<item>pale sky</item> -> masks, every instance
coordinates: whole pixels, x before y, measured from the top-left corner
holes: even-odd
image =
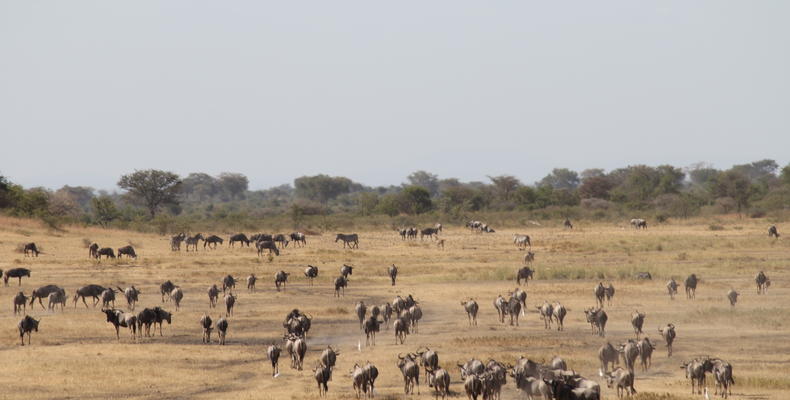
[[[787,165],[790,155],[790,1],[766,1],[448,1],[30,1],[0,0],[0,173],[27,187],[79,185],[113,190],[120,175],[137,169],[158,168],[180,173],[233,171],[248,175],[252,190],[290,182],[296,177],[321,173],[344,176],[369,185],[400,184],[410,172],[421,169],[463,180],[485,180],[486,175],[512,174],[531,184],[556,167],[609,169],[635,164],[684,166],[704,160],[720,168],[765,158]]]

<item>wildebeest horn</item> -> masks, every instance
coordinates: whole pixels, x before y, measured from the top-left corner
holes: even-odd
[[[403,359],[404,357],[403,358],[401,354],[403,353],[399,353],[398,356],[399,359]]]

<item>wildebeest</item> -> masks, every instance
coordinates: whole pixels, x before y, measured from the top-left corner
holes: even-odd
[[[156,317],[156,312],[152,309],[148,308],[144,308],[141,312],[138,313],[137,318],[138,330],[142,336],[150,337],[150,327],[154,324]]]
[[[233,310],[237,297],[232,294],[233,293],[229,293],[224,296],[224,300],[226,308],[226,315],[231,316],[233,315]]]
[[[291,360],[291,368],[299,370],[302,370],[304,357],[307,349],[305,339],[292,335],[287,336],[286,349],[290,356]]]
[[[600,283],[594,288],[594,293],[596,300],[596,302],[597,306],[602,308],[604,305],[604,299],[606,295],[606,288],[604,287],[602,282],[598,282]]]
[[[688,299],[695,299],[695,293],[698,282],[698,277],[694,274],[690,274],[686,279],[684,283],[685,285],[685,291]]]
[[[527,252],[524,257],[524,264],[527,265],[531,265],[533,261],[534,263],[535,257],[535,253],[531,251],[527,251]]]
[[[311,286],[313,285],[313,280],[318,277],[319,271],[318,267],[312,266],[313,265],[308,265],[304,272],[304,274],[309,281]]]
[[[631,323],[638,340],[640,334],[643,333],[642,330],[643,325],[646,314],[644,313],[639,313],[636,309],[632,315]]]
[[[137,339],[137,316],[130,313],[126,313],[121,310],[113,309],[102,309],[106,316],[106,321],[112,324],[116,331],[116,335],[118,340],[120,339],[119,332],[119,327],[124,327],[129,329],[133,339]]]
[[[117,256],[120,260],[124,255],[130,258],[137,259],[137,257],[136,253],[134,249],[131,245],[128,245],[117,249]]]
[[[734,307],[737,302],[738,297],[739,293],[733,289],[730,289],[727,294],[727,297],[732,307]]]
[[[607,387],[611,388],[616,387],[618,397],[622,397],[624,392],[630,395],[636,394],[636,392],[633,386],[634,382],[634,376],[633,371],[628,371],[621,368],[618,368],[612,372],[606,375],[607,383]]]
[[[389,303],[385,302],[384,304],[380,306],[381,313],[383,320],[383,324],[385,325],[385,329],[389,329],[389,322],[391,318],[393,310]]]
[[[647,229],[647,224],[646,220],[639,218],[638,219],[634,218],[636,219],[631,219],[630,224],[636,229]]]
[[[171,237],[170,243],[171,247],[171,251],[180,251],[181,244],[186,238],[186,234],[182,233],[178,233],[180,234]]]
[[[105,256],[105,260],[110,258],[114,259],[116,258],[115,253],[113,249],[108,247],[107,247],[97,250],[95,258],[101,260],[101,256]]]
[[[93,284],[89,284],[80,288],[75,291],[75,295],[73,297],[74,306],[76,309],[77,301],[81,298],[86,308],[88,307],[85,298],[88,297],[92,297],[94,301],[93,304],[94,308],[100,300],[100,297],[106,288],[100,285]]]
[[[291,274],[281,270],[275,274],[274,281],[276,288],[276,289],[279,293],[281,286],[284,292],[285,291],[288,278],[288,276]]]
[[[511,295],[507,302],[506,307],[507,313],[510,317],[510,325],[513,326],[513,325],[517,326],[519,325],[518,318],[521,313],[522,309],[522,304],[519,298],[518,299],[515,295]]]
[[[28,345],[32,344],[31,343],[31,338],[33,331],[39,332],[38,331],[40,320],[36,320],[31,317],[27,315],[18,323],[18,328],[20,336],[21,344],[24,347],[24,335],[27,334],[28,336]]]
[[[559,302],[555,302],[553,305],[553,316],[555,321],[557,325],[557,330],[560,331],[564,330],[564,319],[567,314],[566,308]]]
[[[281,248],[285,248],[289,245],[289,241],[284,234],[278,234],[273,236],[273,242],[275,242],[275,244],[279,244]]]
[[[115,307],[114,303],[115,299],[115,292],[112,288],[108,288],[103,291],[102,290],[101,296],[102,308],[113,308]],[[112,307],[110,307],[110,303],[112,303]]]
[[[40,252],[38,248],[34,242],[32,242],[24,245],[23,252],[26,257],[30,255],[31,256],[35,255],[37,258]]]
[[[697,394],[702,394],[702,389],[705,384],[706,377],[704,373],[712,371],[713,363],[710,358],[704,356],[703,358],[695,359],[686,363],[682,364],[680,368],[685,370],[687,379],[691,381],[692,394],[695,394],[695,385]]]
[[[14,310],[14,314],[26,312],[26,308],[27,302],[28,297],[24,295],[24,293],[20,291],[16,295],[13,300]]]
[[[514,234],[513,237],[513,242],[519,249],[523,250],[527,248],[528,245],[531,249],[531,241],[529,235]]]
[[[418,333],[418,328],[419,322],[423,315],[422,311],[419,305],[415,304],[409,308],[410,324],[413,328],[414,333]]]
[[[353,273],[353,267],[349,265],[343,264],[343,265],[340,270],[340,275],[347,279],[349,275],[352,275]]]
[[[673,324],[668,324],[664,327],[659,327],[658,330],[661,335],[664,339],[667,347],[667,356],[670,357],[672,356],[672,345],[676,336],[675,327]]]
[[[273,241],[273,236],[270,234],[259,233],[251,236],[250,236],[249,240],[254,243],[261,241]]]
[[[355,308],[355,312],[357,316],[358,317],[360,330],[362,330],[365,317],[366,316],[367,308],[364,302],[365,301],[360,301],[356,304]]]
[[[247,287],[248,291],[255,292],[255,286],[257,279],[257,278],[254,274],[250,274],[247,278]]]
[[[233,248],[236,242],[240,242],[242,247],[246,244],[249,248],[250,244],[250,240],[246,235],[242,233],[237,233],[239,234],[232,235],[229,239],[229,246]]]
[[[183,298],[183,292],[181,288],[177,286],[172,290],[171,295],[171,297],[175,303],[177,312],[180,308],[180,303]]]
[[[517,388],[525,394],[529,400],[532,400],[536,397],[541,397],[545,400],[549,400],[553,399],[550,387],[542,379],[530,376],[527,376],[523,368],[517,367],[511,368],[510,376],[514,379]]]
[[[464,308],[466,312],[468,317],[469,325],[472,326],[472,325],[477,326],[477,315],[479,308],[478,304],[474,299],[470,298],[468,301],[464,302],[462,300],[461,304]]]
[[[216,284],[214,284],[210,287],[209,287],[207,292],[209,299],[209,304],[210,308],[212,308],[216,307],[216,304],[218,299],[219,293],[219,289]]]
[[[498,318],[500,323],[505,323],[505,317],[507,314],[507,302],[500,293],[494,301],[493,304],[498,314]]]
[[[222,278],[222,289],[223,295],[228,289],[229,291],[235,288],[237,280],[231,275],[229,274]]]
[[[57,292],[61,292],[65,294],[65,290],[56,285],[49,284],[51,285],[45,285],[33,290],[31,293],[30,300],[29,304],[32,308],[36,299],[38,299],[42,309],[45,308],[43,304],[43,299],[48,297],[50,293]]]
[[[194,251],[197,251],[199,249],[197,247],[200,240],[205,240],[202,234],[201,233],[197,233],[196,235],[189,237],[185,238],[186,248],[187,253],[190,249],[190,247],[194,248]]]
[[[267,356],[271,363],[272,367],[272,376],[276,378],[279,374],[279,359],[281,352],[281,348],[274,343],[267,348]]]
[[[635,275],[635,279],[642,280],[652,280],[652,276],[650,272],[646,271],[642,272],[640,272]]]
[[[391,286],[395,286],[398,273],[398,268],[394,265],[396,264],[392,264],[388,269],[388,274],[391,280]]]
[[[379,320],[378,320],[377,316],[372,315],[364,321],[364,330],[366,337],[366,346],[375,345],[375,338],[380,329],[380,325],[384,322]]]
[[[517,271],[517,284],[520,285],[522,279],[524,280],[525,284],[528,284],[528,280],[533,278],[534,270],[533,270],[526,266],[524,266]]]
[[[755,278],[755,282],[757,287],[758,294],[763,294],[767,292],[767,289],[770,285],[770,280],[767,276],[763,271],[759,271]]]
[[[216,323],[217,333],[218,331],[219,343],[220,345],[224,345],[229,324],[226,318],[224,317],[220,317]]]
[[[638,353],[639,353],[641,365],[644,371],[645,371],[650,367],[652,359],[652,353],[655,348],[656,347],[652,344],[647,336],[637,342]]]
[[[124,290],[119,287],[117,287],[120,293],[123,293],[128,305],[130,310],[134,310],[135,306],[138,301],[141,291],[137,289],[134,285],[132,285]]]
[[[207,344],[211,342],[210,341],[211,332],[213,329],[212,324],[213,322],[210,316],[204,313],[200,320],[200,324],[202,328],[203,332],[202,342]]]
[[[335,242],[342,241],[344,249],[347,245],[350,248],[359,248],[359,241],[358,234],[337,234]]]
[[[404,357],[399,354],[397,366],[400,370],[403,376],[404,382],[404,394],[413,394],[414,389],[416,386],[418,395],[419,395],[419,368],[416,362],[416,356],[412,354],[408,354]]]
[[[438,237],[439,229],[437,228],[427,228],[420,230],[420,240],[424,239],[422,238],[426,236],[427,236],[432,239],[437,239]]]
[[[573,229],[573,226],[571,222],[567,217],[564,221],[563,226],[564,224],[564,228],[569,229]]]
[[[614,296],[615,292],[615,289],[611,282],[605,289],[605,296],[607,301],[607,305],[611,305],[611,301]]]
[[[551,329],[551,325],[553,316],[553,307],[548,301],[544,300],[544,304],[541,306],[535,306],[539,311],[541,319],[544,321],[544,329]]]
[[[342,290],[342,294],[344,297],[344,290],[348,283],[348,281],[345,277],[341,276],[338,276],[334,281],[335,292],[334,293],[335,297],[340,297],[341,295],[341,288]]]
[[[517,287],[513,292],[512,295],[514,297],[520,302],[521,308],[521,313],[522,315],[526,315],[526,307],[527,293],[523,290]]]
[[[425,346],[424,350],[419,349],[416,351],[418,366],[422,366],[425,371],[425,379],[430,383],[428,376],[429,376],[429,371],[439,368],[439,358],[437,352]]]
[[[294,242],[295,247],[298,243],[301,247],[306,246],[306,236],[304,233],[300,232],[294,232],[289,235],[291,241]]]
[[[392,307],[393,311],[397,314],[400,314],[401,311],[409,307],[406,306],[406,301],[399,295],[398,294],[392,302]]]
[[[671,299],[674,300],[674,297],[677,293],[678,284],[677,283],[674,279],[675,278],[671,278],[667,283],[666,288],[667,286],[668,293]]]
[[[714,395],[719,393],[720,389],[722,398],[728,398],[731,393],[731,386],[735,383],[734,381],[731,364],[721,359],[712,359],[713,365],[712,373],[716,383]]]
[[[314,371],[314,377],[317,383],[320,397],[326,397],[328,390],[328,383],[331,379],[331,375],[332,371],[330,368],[323,366],[319,364],[315,366]]]
[[[630,339],[625,343],[620,345],[617,351],[621,354],[625,366],[629,371],[633,373],[635,368],[635,362],[638,356],[639,352],[636,341]]]
[[[365,371],[360,365],[355,363],[351,371],[352,384],[357,398],[360,398],[364,393],[367,398],[368,389],[368,380],[365,375]]]
[[[769,227],[768,231],[768,235],[769,237],[773,237],[778,239],[780,235],[779,234],[776,226],[774,225],[773,225]]]
[[[164,304],[165,298],[166,295],[169,301],[170,297],[171,299],[171,294],[173,290],[176,286],[169,280],[168,280],[159,285],[161,286],[160,287],[161,299]]]
[[[601,364],[601,371],[605,374],[608,370],[608,365],[611,364],[613,369],[619,362],[619,353],[610,342],[608,342],[601,347],[598,352],[598,358]]]
[[[602,337],[605,337],[605,328],[608,318],[606,312],[602,308],[594,309],[596,308],[592,308],[584,310],[586,317],[587,321],[591,324],[593,334],[597,334]]]
[[[485,367],[481,361],[473,358],[469,360],[463,364],[456,364],[459,368],[462,379],[467,379],[465,378],[471,375],[476,376],[482,374],[485,368]]]
[[[377,367],[368,361],[363,368],[364,373],[366,377],[371,395],[373,395],[375,387],[375,382],[379,374]]]
[[[65,310],[65,306],[67,301],[67,297],[65,292],[59,291],[48,294],[48,310],[52,311],[56,310],[58,304],[61,306],[61,311]]]
[[[22,277],[31,277],[31,270],[24,268],[13,268],[5,271],[3,278],[4,280],[4,285],[7,286],[9,278],[18,278],[18,286],[21,286],[21,281]]]
[[[203,243],[204,250],[205,249],[216,249],[218,245],[222,245],[224,241],[221,237],[214,235],[209,235],[211,236],[206,237]]]
[[[449,388],[451,379],[449,373],[442,368],[437,366],[436,368],[433,368],[427,371],[428,374],[426,378],[428,382],[429,387],[434,387],[435,395],[436,400],[440,396],[444,399],[451,394]]]
[[[325,350],[323,350],[320,356],[320,364],[330,369],[334,369],[337,361],[337,357],[340,355],[340,351],[333,349],[330,344]]]
[[[172,315],[168,312],[161,308],[157,306],[154,307],[155,315],[155,324],[159,325],[160,336],[162,336],[163,321],[167,321],[168,325],[172,323]]]
[[[276,245],[273,241],[257,241],[256,244],[257,253],[259,257],[262,255],[264,250],[268,250],[269,254],[273,254],[279,257],[280,253]]]
[[[289,335],[293,335],[299,337],[305,337],[309,330],[310,330],[312,318],[296,309],[293,309],[286,317],[283,323],[283,326]]]
[[[97,243],[93,243],[88,247],[89,251],[89,258],[98,258],[97,256],[98,248],[99,250],[99,246]]]
[[[396,318],[393,324],[395,336],[395,342],[396,346],[400,341],[400,344],[404,344],[405,339],[409,332],[409,319],[402,316],[397,318]]]
[[[469,400],[477,400],[479,396],[483,395],[483,386],[482,382],[478,376],[474,374],[471,374],[461,379],[464,379],[464,388],[466,393]]]

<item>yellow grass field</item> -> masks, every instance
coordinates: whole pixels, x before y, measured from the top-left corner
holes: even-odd
[[[597,349],[608,340],[616,345],[634,336],[629,317],[634,310],[646,312],[645,331],[657,346],[650,371],[636,370],[636,399],[694,399],[680,363],[701,354],[728,359],[735,371],[734,399],[790,399],[790,241],[768,239],[766,221],[734,218],[719,222],[724,230],[709,230],[710,221],[695,220],[659,225],[640,232],[621,225],[579,222],[573,231],[562,230],[560,223],[479,235],[457,226],[445,226],[446,249],[440,251],[430,240],[405,242],[394,231],[361,231],[360,250],[344,250],[331,232],[309,237],[307,248],[287,248],[271,262],[257,257],[254,248],[229,248],[226,244],[213,251],[171,253],[167,237],[132,232],[76,227],[57,233],[35,222],[2,217],[0,221],[0,268],[31,267],[33,276],[0,288],[0,347],[3,361],[0,365],[1,398],[13,399],[97,399],[120,398],[171,399],[189,398],[276,399],[318,398],[318,391],[311,370],[328,344],[342,351],[329,390],[329,398],[342,399],[354,397],[349,371],[353,363],[371,361],[380,369],[376,398],[384,399],[433,397],[421,374],[420,396],[404,396],[400,371],[396,368],[397,354],[428,346],[438,351],[441,365],[451,371],[453,395],[465,398],[456,363],[473,357],[512,363],[521,355],[543,362],[556,354],[564,358],[572,369],[603,384],[603,399],[617,397],[598,376]],[[169,278],[185,292],[181,311],[175,312],[173,302],[162,305],[174,313],[173,324],[164,326],[164,335],[133,341],[124,329],[119,343],[99,307],[75,306],[71,298],[76,288],[92,283],[113,287],[134,285],[144,291],[137,309],[160,305],[159,284]],[[409,335],[405,345],[395,345],[392,327],[379,333],[376,347],[366,348],[353,309],[358,300],[371,304],[389,302],[397,295],[413,294],[425,312],[418,334]],[[248,293],[243,282],[237,286],[238,300],[225,346],[202,344],[198,319],[206,311],[216,320],[222,308],[208,309],[207,288],[228,273],[244,281],[251,272],[259,277],[257,293]],[[274,379],[264,350],[270,343],[282,341],[282,320],[294,306],[314,316],[304,371],[290,370],[286,354],[281,357],[281,375]],[[516,287],[514,276],[525,254],[512,244],[512,234],[518,232],[532,235],[537,277],[526,286],[528,311],[518,328],[498,323],[492,301]],[[20,289],[29,295],[33,288],[52,283],[65,287],[69,300],[65,312],[47,312],[37,304],[26,312],[42,321],[29,346],[20,346],[12,299]],[[605,339],[591,335],[582,310],[595,304],[593,288],[600,280],[616,287]],[[564,332],[546,331],[534,307],[545,300],[562,302],[569,310]],[[139,259],[97,262],[88,258],[86,244],[94,241],[105,247],[135,246]],[[344,298],[334,298],[331,284],[344,262],[356,266]],[[669,358],[656,327],[671,322],[678,328],[673,357]],[[475,297],[481,307],[478,327],[469,327],[460,300]],[[685,299],[681,282],[692,272],[701,278],[695,301]],[[762,269],[773,281],[767,295],[757,295],[754,277]],[[45,252],[37,258],[26,258],[17,249],[20,244],[34,240]],[[286,292],[276,292],[272,277],[279,269],[291,273]],[[302,272],[308,263],[321,268],[315,286],[309,286]],[[681,284],[679,296],[671,302],[664,284],[673,275]],[[523,399],[510,378],[502,393],[502,399]],[[396,287],[391,286],[385,271],[392,262],[401,269]],[[742,294],[739,303],[732,309],[724,295],[733,287]],[[634,280],[638,271],[650,271],[653,281]],[[115,307],[126,309],[125,301],[119,299]],[[708,385],[713,396],[713,380],[709,374]],[[228,232],[209,232],[228,238]]]

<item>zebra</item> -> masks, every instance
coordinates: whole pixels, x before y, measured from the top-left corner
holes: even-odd
[[[171,247],[171,251],[180,251],[181,245],[181,244],[186,238],[186,234],[182,233],[178,233],[180,234],[171,237],[170,243]]]
[[[194,251],[198,251],[197,246],[200,240],[204,240],[205,242],[205,239],[201,233],[199,233],[191,237],[187,237],[185,240],[186,244],[186,250],[188,252],[191,246],[194,248]]]
[[[337,234],[335,242],[342,241],[344,249],[348,245],[349,248],[359,248],[359,243],[358,234]]]

